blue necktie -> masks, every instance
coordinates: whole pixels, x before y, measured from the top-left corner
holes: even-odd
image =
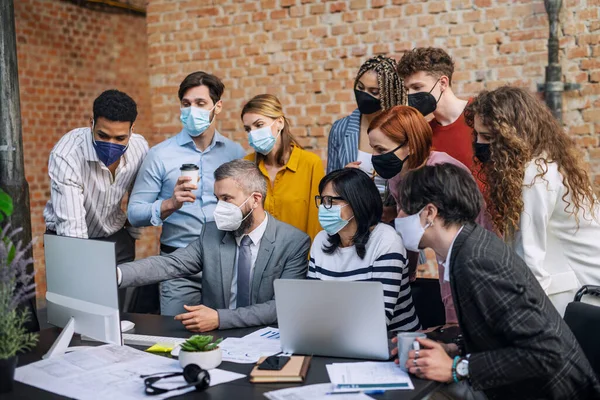
[[[250,246],[252,242],[249,236],[245,235],[242,239],[240,244],[238,256],[237,271],[237,308],[249,306],[250,304],[250,280],[251,265],[252,263]]]

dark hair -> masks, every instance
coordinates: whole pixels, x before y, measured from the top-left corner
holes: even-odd
[[[438,48],[428,47],[426,48],[416,48],[405,53],[398,64],[398,73],[401,78],[404,79],[418,72],[422,71],[438,79],[442,76],[448,76],[449,85],[451,85],[454,68],[454,63],[450,55],[445,50]]]
[[[369,176],[361,170],[356,168],[345,168],[330,172],[319,182],[319,193],[321,194],[328,183],[331,183],[334,191],[348,203],[353,212],[357,227],[356,233],[352,239],[358,256],[363,259],[366,251],[365,247],[369,239],[371,231],[370,228],[380,222],[383,211],[383,206],[380,194],[376,186]],[[331,254],[338,248],[341,242],[339,234],[328,236],[329,246],[324,245],[323,250],[326,254]]]
[[[426,166],[413,170],[406,174],[398,189],[398,201],[405,213],[411,215],[417,213],[428,204],[432,204],[437,207],[439,216],[444,220],[444,224],[462,224],[474,222],[478,216],[483,205],[483,199],[476,182],[470,172],[453,164],[444,163],[430,166]]]
[[[210,99],[216,104],[222,97],[225,87],[221,80],[214,75],[202,71],[198,71],[190,74],[184,79],[180,85],[178,92],[179,101],[181,101],[188,90],[200,86],[206,86],[209,90]]]
[[[130,122],[132,126],[137,116],[137,106],[134,100],[130,96],[123,92],[114,89],[105,91],[94,100],[93,107],[93,119],[95,124],[100,116],[110,121],[121,122]]]
[[[356,88],[360,79],[366,72],[371,71],[376,72],[380,94],[380,103],[383,110],[386,110],[394,106],[407,104],[407,95],[403,84],[403,80],[399,77],[396,69],[397,65],[394,59],[382,55],[378,55],[369,59],[361,66],[355,79],[354,88]]]

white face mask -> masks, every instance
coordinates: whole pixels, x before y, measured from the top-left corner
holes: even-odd
[[[218,202],[213,214],[214,215],[214,219],[218,229],[224,231],[234,231],[239,228],[242,223],[253,211],[253,208],[244,218],[241,208],[252,196],[251,194],[240,206],[220,200]]]
[[[417,252],[419,251],[419,245],[426,229],[432,225],[432,222],[427,223],[425,227],[422,226],[420,220],[420,214],[424,211],[425,207],[417,213],[406,217],[395,219],[395,227],[396,231],[402,238],[405,248],[410,251]]]

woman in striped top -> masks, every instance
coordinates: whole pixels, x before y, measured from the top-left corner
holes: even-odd
[[[319,211],[319,220],[324,230],[317,234],[312,245],[309,264],[308,279],[356,281],[377,281],[383,284],[385,311],[389,331],[415,331],[421,327],[413,304],[409,282],[406,251],[400,238],[391,227],[380,222],[383,206],[377,188],[366,173],[356,168],[345,168],[330,173],[323,178],[318,186],[320,195],[315,198]]]

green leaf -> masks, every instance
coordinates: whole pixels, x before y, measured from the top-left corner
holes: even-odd
[[[11,197],[5,192],[1,189],[0,190],[0,222],[2,222],[6,216],[7,217],[8,217],[12,215],[13,211],[13,203]]]

